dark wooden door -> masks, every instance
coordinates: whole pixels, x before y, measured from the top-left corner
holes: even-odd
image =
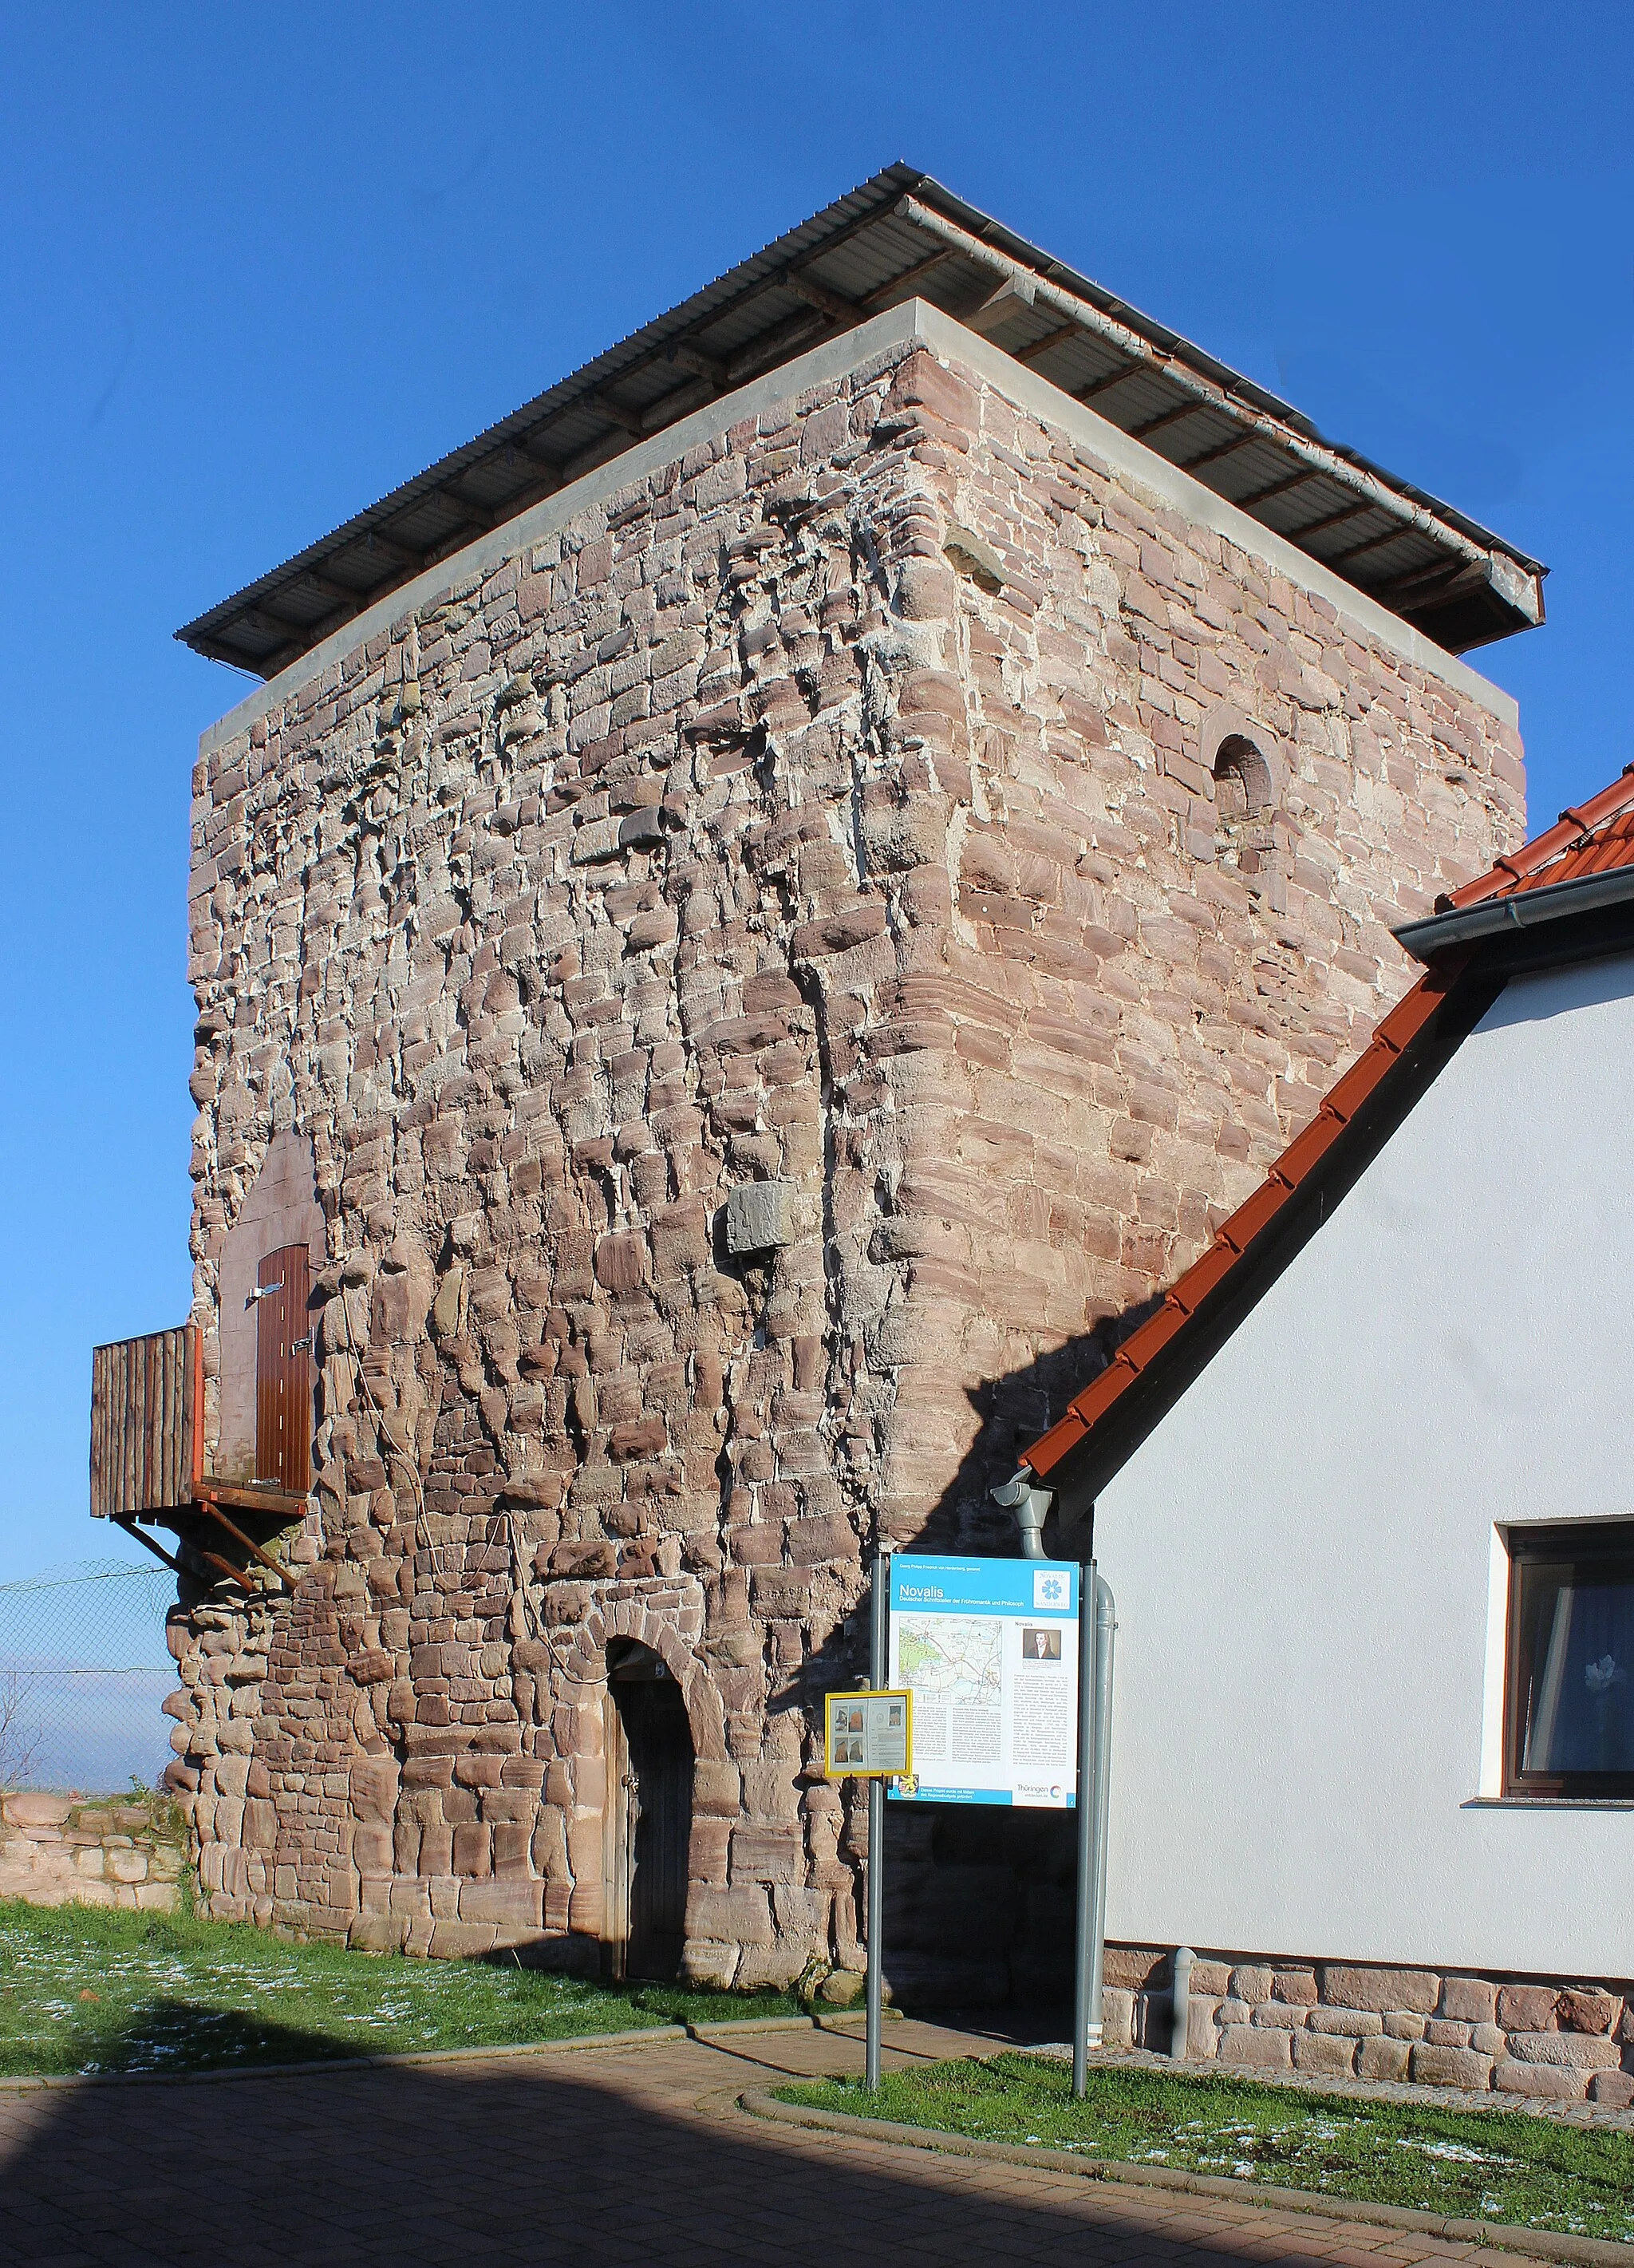
[[[293,1245],[268,1255],[259,1264],[257,1278],[257,1360],[256,1479],[292,1495],[305,1495],[311,1486],[312,1400],[309,1300],[309,1255],[305,1245]]]
[[[679,1690],[659,1660],[644,1651],[634,1661],[612,1673],[610,1682],[620,1731],[617,1778],[609,1771],[608,1806],[623,1808],[614,1860],[627,1869],[624,1879],[608,1883],[610,1913],[627,1931],[621,1963],[615,1954],[615,1966],[633,1978],[669,1979],[678,1972],[685,1933],[694,1754],[685,1707]]]

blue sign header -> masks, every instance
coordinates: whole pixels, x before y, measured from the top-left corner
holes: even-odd
[[[1075,1616],[1078,1611],[1079,1572],[1076,1564],[991,1557],[952,1558],[899,1551],[890,1557],[889,1605],[893,1616],[918,1613],[1005,1616]]]

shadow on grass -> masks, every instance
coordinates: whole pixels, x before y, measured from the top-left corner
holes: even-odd
[[[762,2018],[794,2012],[788,1994],[731,1995],[658,1983],[607,1984],[517,1961],[426,1962],[285,1940],[243,1926],[163,1917],[36,1909],[13,1903],[0,1909],[0,2076],[161,2072],[515,2045],[681,2022]]]
[[[110,2040],[91,2043],[77,2069],[85,2075],[177,2075],[225,2068],[297,2066],[355,2058],[370,2053],[369,2043],[311,2028],[283,2024],[240,2009],[211,2009],[191,2001],[160,1998],[138,2005]]]

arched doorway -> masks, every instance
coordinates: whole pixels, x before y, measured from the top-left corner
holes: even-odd
[[[678,1972],[685,1934],[694,1755],[690,1727],[681,1691],[659,1655],[628,1638],[610,1646],[604,1725],[607,1790],[604,1825],[605,1903],[604,1962],[612,1976],[667,1980]]]

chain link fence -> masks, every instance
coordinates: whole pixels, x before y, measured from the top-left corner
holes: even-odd
[[[135,1781],[151,1788],[169,1761],[171,1721],[161,1713],[161,1703],[178,1681],[164,1638],[166,1615],[175,1596],[174,1580],[165,1569],[89,1559],[0,1585],[0,1787],[71,1790],[90,1794],[123,1791]]]

